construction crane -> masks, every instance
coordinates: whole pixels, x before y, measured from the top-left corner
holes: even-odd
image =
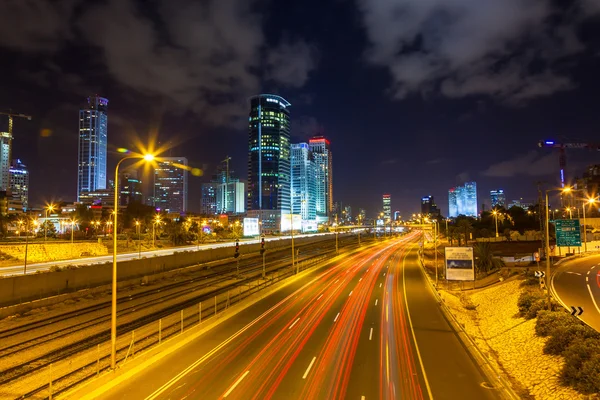
[[[0,115],[4,115],[8,116],[8,139],[9,149],[8,160],[8,164],[10,164],[12,160],[12,154],[13,124],[13,117],[21,118],[25,118],[30,121],[32,118],[31,116],[20,113],[14,113],[10,110],[7,112],[0,112]]]
[[[541,148],[557,148],[559,151],[559,157],[560,177],[561,185],[564,189],[566,180],[566,149],[589,149],[593,150],[600,151],[600,144],[580,143],[560,143],[556,141],[551,140],[538,141],[538,146]]]

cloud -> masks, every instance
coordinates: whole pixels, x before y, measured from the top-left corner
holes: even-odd
[[[495,177],[514,177],[518,175],[533,176],[543,176],[551,174],[555,172],[557,168],[558,162],[556,154],[552,153],[541,155],[536,151],[531,151],[525,154],[520,155],[512,159],[491,165],[488,169],[482,172],[482,176]]]
[[[292,118],[291,127],[291,135],[302,140],[307,139],[313,136],[323,134],[323,126],[319,123],[317,119],[311,116],[302,115],[302,116]]]
[[[74,0],[52,2],[39,0],[10,0],[0,3],[0,46],[10,47],[24,53],[35,54],[56,54],[71,42],[91,49],[91,59],[85,61],[99,67],[125,89],[133,89],[136,93],[163,99],[167,107],[180,110],[191,110],[203,116],[203,121],[217,125],[233,125],[244,120],[247,114],[247,98],[260,91],[262,80],[267,78],[287,87],[300,87],[306,83],[310,72],[316,67],[315,49],[300,39],[293,43],[283,40],[268,51],[265,47],[262,16],[255,7],[260,0],[208,0],[200,2],[189,0],[159,0],[143,6],[135,0],[107,0],[103,2],[81,2]],[[30,80],[42,82],[51,74],[30,75]],[[267,76],[261,76],[262,71],[266,71]],[[11,22],[14,14],[16,22]]]
[[[576,36],[577,25],[600,10],[597,0],[581,0],[566,10],[556,8],[551,1],[509,0],[495,1],[469,0],[358,0],[370,45],[365,56],[370,63],[387,67],[393,79],[393,86],[389,93],[397,99],[416,93],[424,95],[439,91],[442,95],[453,98],[475,95],[488,95],[509,103],[520,103],[529,99],[546,96],[575,87],[571,79],[560,70],[561,62],[586,49]]]

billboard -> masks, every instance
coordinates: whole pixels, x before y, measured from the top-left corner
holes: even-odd
[[[248,236],[257,236],[260,234],[259,229],[259,219],[257,218],[244,218],[243,221],[243,236],[247,237]]]
[[[474,265],[473,248],[471,247],[445,247],[445,264],[447,280],[468,281],[474,281],[475,277]]]
[[[293,231],[301,231],[302,227],[302,219],[300,214],[293,214],[293,215],[282,213],[281,216],[281,232],[289,232],[293,220]]]

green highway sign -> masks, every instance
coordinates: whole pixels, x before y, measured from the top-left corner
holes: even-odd
[[[580,223],[578,219],[568,219],[566,220],[556,220],[554,221],[556,229],[556,245],[560,247],[574,247],[581,246],[581,236]]]

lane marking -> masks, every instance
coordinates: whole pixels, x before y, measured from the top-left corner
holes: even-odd
[[[383,275],[384,276],[387,274],[384,272]]]
[[[322,293],[316,300],[318,301],[323,295]]]
[[[566,271],[567,274],[572,274],[576,275],[581,276],[581,273],[569,271]]]
[[[376,307],[378,303],[378,299],[376,299],[375,304]]]
[[[339,312],[338,312],[334,320],[335,323],[338,319],[340,314]]]
[[[237,381],[233,384],[223,396],[224,398],[228,396],[250,372],[248,369],[243,375],[239,377]]]
[[[589,278],[590,277],[586,276],[586,282],[589,282]]]
[[[588,271],[586,275],[588,275],[593,271],[589,270],[591,271]]]
[[[339,280],[338,278],[334,283],[334,284],[338,282]]]
[[[349,297],[352,295],[353,291],[352,291],[349,293]]]
[[[372,327],[370,328],[369,341],[373,340],[372,339],[373,329]]]
[[[379,288],[383,287],[382,286],[382,283],[380,283]]]
[[[359,280],[359,282],[362,281],[362,276]]]
[[[305,372],[302,378],[302,379],[306,379],[313,365],[316,360],[316,356],[315,358],[314,356],[311,362]]]
[[[369,269],[367,269],[366,272],[367,274],[369,271]]]
[[[587,284],[587,288],[592,299],[594,305],[598,312],[599,314],[600,312],[600,308],[598,306],[591,290],[591,288],[589,284]]]
[[[289,327],[288,329],[292,329],[293,326],[298,322],[300,318],[297,318]]]

